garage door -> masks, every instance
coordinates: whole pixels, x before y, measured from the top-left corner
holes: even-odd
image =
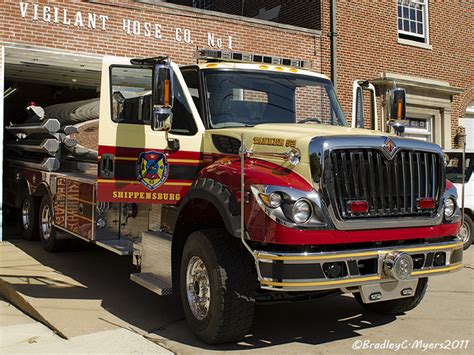
[[[0,87],[4,94],[0,107],[0,121],[3,126],[13,123],[21,123],[23,118],[25,108],[32,103],[44,107],[60,103],[98,98],[100,85],[100,73],[102,61],[101,56],[59,51],[55,49],[11,45],[2,47],[2,74],[0,78]],[[0,241],[4,234],[2,219],[3,215],[3,182],[1,179],[2,187],[0,194]],[[3,160],[8,157],[2,154],[8,154],[7,150],[3,149],[0,153],[0,163],[3,167]],[[0,141],[3,147],[2,137],[0,134]]]

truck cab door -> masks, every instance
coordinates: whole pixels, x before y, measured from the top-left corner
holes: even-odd
[[[132,65],[129,58],[105,57],[103,62],[99,130],[97,200],[101,202],[178,204],[191,185],[199,169],[201,161],[201,146],[204,127],[177,65],[172,63],[174,90],[173,123],[170,131],[155,131],[151,128],[152,100],[152,65]]]

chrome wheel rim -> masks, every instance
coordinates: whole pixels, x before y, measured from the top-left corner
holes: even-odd
[[[464,221],[464,222],[461,227],[458,235],[465,244],[468,240],[469,240],[471,232],[471,227],[467,221]]]
[[[21,214],[22,226],[25,231],[28,230],[30,223],[30,211],[31,207],[30,202],[29,200],[25,198],[23,201],[22,206],[22,210]]]
[[[41,215],[41,232],[44,239],[47,240],[49,239],[51,233],[52,225],[51,211],[49,206],[45,205],[42,210]]]
[[[197,256],[193,256],[188,262],[186,276],[186,290],[188,303],[193,314],[196,319],[201,320],[205,318],[209,312],[210,302],[210,283],[207,269],[201,258]]]

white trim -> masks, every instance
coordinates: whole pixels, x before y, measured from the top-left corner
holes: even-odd
[[[5,63],[5,47],[2,45],[0,48],[0,56],[1,60],[0,71],[0,92],[2,96],[0,103],[0,123],[2,128],[0,132],[0,143],[2,148],[0,152],[0,166],[4,167],[3,166],[3,134],[4,128],[3,130],[4,124],[4,101],[3,97],[4,89],[4,79],[5,71],[4,73]],[[0,235],[0,241],[3,241],[3,167],[2,169],[2,173],[0,176]]]
[[[432,50],[432,45],[428,44],[406,39],[398,38],[397,40],[398,44],[407,45],[421,48],[429,50]]]
[[[8,43],[4,43],[4,48],[7,49],[9,48],[14,49],[18,49],[31,51],[44,52],[49,54],[66,55],[77,57],[89,58],[102,60],[105,55],[96,55],[88,53],[77,51],[64,50],[48,47],[37,46],[25,44]]]

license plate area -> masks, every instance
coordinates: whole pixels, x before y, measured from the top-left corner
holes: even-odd
[[[359,287],[361,298],[364,303],[372,303],[389,300],[403,298],[412,297],[415,293],[418,282],[418,278],[413,280],[393,281],[376,284],[363,285]]]

